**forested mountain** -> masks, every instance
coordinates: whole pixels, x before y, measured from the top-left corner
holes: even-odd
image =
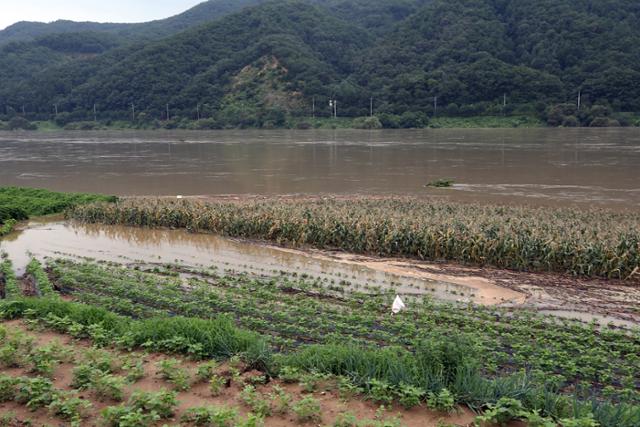
[[[0,41],[23,38],[0,47],[0,105],[5,105],[5,118],[22,112],[23,105],[28,118],[50,118],[56,104],[61,122],[91,118],[94,103],[102,119],[128,119],[134,114],[135,121],[208,118],[211,126],[279,124],[286,115],[311,115],[312,99],[316,100],[316,115],[329,114],[328,99],[337,98],[341,115],[356,116],[368,115],[370,98],[374,98],[377,115],[411,115],[410,123],[423,123],[435,113],[449,115],[507,114],[513,112],[541,115],[554,124],[592,123],[591,106],[598,104],[596,116],[607,116],[612,111],[640,111],[640,3],[632,0],[354,0],[212,0],[173,18],[142,24],[113,24],[65,23],[46,24],[49,32],[34,24],[33,30],[19,32],[20,24],[0,33]],[[579,112],[575,105],[579,92],[584,108]]]
[[[143,23],[125,24],[110,23],[78,22],[60,20],[50,23],[26,22],[19,22],[8,27],[0,32],[0,46],[9,42],[22,41],[31,41],[45,35],[64,33],[75,33],[87,31],[108,33],[113,35],[120,36],[122,41],[129,41],[139,39],[147,39],[167,36],[197,25],[208,22],[238,11],[248,6],[252,6],[264,2],[264,0],[209,0],[198,5],[181,14],[165,19]]]

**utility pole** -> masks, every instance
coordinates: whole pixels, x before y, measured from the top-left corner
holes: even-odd
[[[370,116],[373,117],[373,97],[371,97],[370,100]]]
[[[200,118],[200,115],[199,104],[197,104],[197,119],[199,122]]]
[[[503,116],[507,115],[506,114],[506,92],[503,96]]]
[[[169,104],[166,104],[166,120],[168,121],[170,120],[169,109]]]
[[[434,96],[434,116],[438,115],[437,114],[437,103],[438,97],[436,96]]]
[[[133,102],[131,103],[132,117],[132,122],[135,122],[135,106]]]
[[[58,115],[58,108],[57,104],[54,104],[55,117],[56,116]]]
[[[95,102],[93,106],[94,118],[94,122],[97,122],[97,110]]]
[[[313,96],[312,99],[312,116],[315,120],[315,96]]]
[[[580,89],[578,93],[577,108],[579,112],[581,105],[581,90]]]
[[[22,110],[23,116],[26,116],[25,106],[23,104],[22,106]]]

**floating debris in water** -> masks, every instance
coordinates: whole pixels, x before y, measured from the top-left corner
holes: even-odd
[[[441,179],[438,179],[427,184],[426,183],[426,187],[445,188],[452,187],[455,182],[453,179],[450,179],[445,178]]]

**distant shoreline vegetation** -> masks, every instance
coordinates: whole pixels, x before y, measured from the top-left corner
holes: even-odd
[[[176,117],[169,120],[149,120],[142,113],[138,120],[69,120],[69,116],[63,116],[55,120],[37,120],[31,121],[21,116],[15,116],[8,120],[0,118],[0,131],[19,130],[34,130],[45,131],[68,130],[104,130],[131,129],[148,130],[175,129],[198,130],[233,129],[397,129],[424,128],[528,128],[551,127],[621,127],[640,126],[640,114],[632,113],[615,113],[605,107],[597,106],[586,108],[579,112],[573,106],[562,104],[550,108],[545,115],[540,117],[526,114],[510,115],[443,116],[430,117],[422,113],[408,112],[400,115],[392,114],[382,114],[365,117],[321,117],[287,116],[283,114],[274,120],[266,120],[261,116],[232,120],[215,117],[204,118],[197,120],[184,117]]]

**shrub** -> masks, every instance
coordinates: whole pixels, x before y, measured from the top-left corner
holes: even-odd
[[[11,118],[7,124],[7,130],[37,130],[37,125],[30,122],[26,119],[22,117],[16,116]]]
[[[360,117],[353,120],[353,127],[357,129],[381,129],[383,126],[380,120],[376,117]]]

